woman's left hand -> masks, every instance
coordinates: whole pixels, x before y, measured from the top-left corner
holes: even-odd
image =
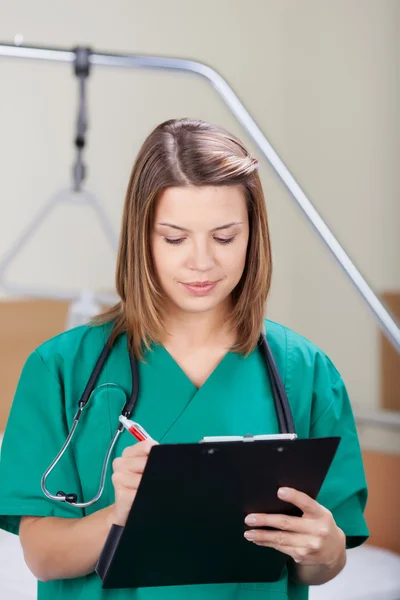
[[[323,565],[329,567],[335,564],[345,552],[345,534],[336,524],[331,512],[306,494],[291,488],[280,488],[277,494],[279,498],[300,508],[303,512],[303,517],[296,517],[277,514],[251,514],[246,517],[245,523],[253,528],[266,526],[278,529],[277,531],[251,529],[243,534],[247,539],[258,545],[274,548],[292,557],[295,562],[307,566]]]

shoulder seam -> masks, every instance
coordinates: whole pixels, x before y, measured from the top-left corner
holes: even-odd
[[[311,423],[310,424],[310,432],[326,414],[331,408],[335,401],[335,397],[333,397],[326,408],[323,411],[316,419],[316,420]],[[332,383],[331,389],[332,389],[336,386],[340,379],[344,386],[344,383],[340,375],[340,373],[337,379],[336,379],[334,383]]]
[[[288,360],[288,339],[287,330],[288,329],[284,328],[285,338],[285,345],[286,343],[285,352],[285,365],[284,382],[285,387],[287,382]]]
[[[39,359],[41,363],[45,369],[51,376],[52,378],[60,387],[61,389],[61,383],[56,375],[50,370],[48,366],[43,359],[39,353],[38,350],[35,350],[34,353]]]

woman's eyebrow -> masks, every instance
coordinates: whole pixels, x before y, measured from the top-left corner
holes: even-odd
[[[169,227],[181,231],[188,233],[193,233],[190,230],[170,223],[169,223],[162,222],[157,225]],[[236,225],[240,225],[244,222],[232,222],[215,228],[210,231],[216,231],[230,228]]]

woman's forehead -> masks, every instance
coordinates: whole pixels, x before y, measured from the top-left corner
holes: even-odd
[[[207,224],[211,229],[233,222],[241,222],[247,218],[247,207],[244,192],[242,186],[186,186],[184,187],[170,187],[163,191],[158,200],[155,215],[155,223],[164,222],[178,225],[182,223],[185,228],[195,225]]]

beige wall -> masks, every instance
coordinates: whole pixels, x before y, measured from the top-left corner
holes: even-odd
[[[11,41],[16,33],[23,33],[26,44],[71,47],[76,44],[91,45],[98,50],[189,57],[212,65],[227,79],[307,194],[377,292],[400,289],[399,240],[400,204],[398,200],[399,113],[399,38],[400,4],[395,0],[204,0],[200,3],[181,0],[160,0],[103,2],[0,0],[0,40]],[[315,341],[329,354],[343,375],[355,406],[374,407],[379,403],[378,329],[361,300],[266,163],[261,170],[270,215],[275,268],[269,315]],[[0,254],[4,253],[22,227],[54,191],[70,182],[77,92],[70,66],[0,59],[2,86],[0,103],[1,161]],[[88,187],[98,194],[116,230],[119,226],[124,193],[132,162],[145,135],[159,122],[170,117],[190,116],[218,122],[242,137],[256,155],[260,155],[214,91],[204,81],[178,74],[97,69],[89,82],[90,126],[86,159],[88,166]],[[87,210],[72,208],[55,213],[9,274],[14,281],[79,289],[83,287],[112,288],[114,259]]]

